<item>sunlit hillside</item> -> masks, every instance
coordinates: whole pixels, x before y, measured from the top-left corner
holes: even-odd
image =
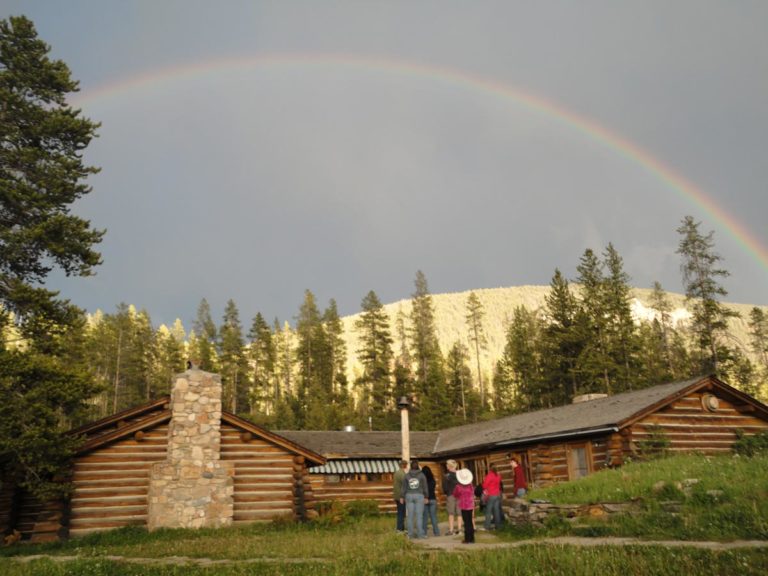
[[[507,326],[515,308],[521,305],[533,310],[544,305],[545,297],[549,290],[549,286],[520,286],[474,290],[482,304],[485,312],[484,327],[488,343],[481,355],[481,368],[485,382],[490,381],[494,365],[503,353]],[[468,292],[433,295],[439,342],[444,353],[457,341],[470,345],[466,321]],[[730,332],[731,344],[740,347],[745,354],[752,356],[749,344],[747,320],[749,312],[753,305],[728,303],[729,307],[739,313],[741,317],[731,320]],[[359,375],[360,367],[356,357],[359,341],[354,325],[360,314],[343,317],[348,353],[348,374],[351,381]],[[400,312],[405,315],[407,325],[411,307],[410,299],[384,305],[389,316],[395,352],[400,351],[401,343],[398,339],[395,323]],[[648,305],[651,289],[633,289],[633,312],[637,319],[652,319],[655,311]],[[675,321],[684,323],[689,315],[686,309],[684,296],[668,292],[669,299],[674,309],[672,316]],[[475,361],[472,355],[473,361],[469,363],[476,378]],[[762,307],[767,313],[768,307]]]

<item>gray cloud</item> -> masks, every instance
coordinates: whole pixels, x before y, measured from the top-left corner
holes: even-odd
[[[156,321],[172,322],[177,315],[189,326],[200,298],[207,297],[218,315],[228,297],[237,300],[245,323],[257,311],[288,320],[295,314],[307,287],[323,302],[336,297],[342,313],[353,313],[368,290],[375,289],[384,302],[409,296],[416,269],[424,270],[434,292],[509,285],[548,283],[556,266],[572,276],[582,250],[615,243],[635,284],[646,287],[658,279],[668,290],[680,290],[675,229],[684,214],[692,214],[715,232],[717,246],[732,274],[726,284],[732,300],[767,305],[768,273],[719,222],[635,160],[553,118],[476,88],[390,69],[317,62],[261,65],[158,82],[105,98],[88,98],[92,89],[164,68],[274,53],[343,54],[453,69],[538,95],[633,142],[696,184],[767,246],[764,219],[768,209],[766,152],[768,75],[761,55],[768,52],[768,7],[764,3],[640,2],[633,3],[380,2],[80,2],[11,2],[9,13],[25,13],[35,20],[40,34],[82,82],[84,113],[104,123],[87,154],[104,171],[93,179],[94,191],[76,209],[109,231],[102,248],[105,262],[94,279],[55,279],[54,285],[83,307],[111,310],[120,300],[146,307]]]

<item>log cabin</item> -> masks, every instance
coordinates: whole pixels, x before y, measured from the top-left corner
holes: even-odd
[[[753,434],[768,430],[768,406],[714,377],[710,376],[603,397],[589,397],[573,404],[435,431],[411,433],[411,453],[440,477],[444,472],[443,463],[450,458],[471,469],[479,482],[493,462],[507,486],[513,485],[508,455],[513,453],[522,464],[530,485],[536,487],[577,479],[656,449],[710,453],[728,452],[740,433]],[[395,509],[391,498],[392,475],[400,458],[400,432],[269,431],[229,413],[220,410],[220,459],[231,479],[231,523],[261,521],[283,516],[301,519],[311,515],[318,501],[375,499],[383,512]],[[150,525],[153,470],[168,460],[174,435],[172,428],[175,410],[181,419],[188,419],[190,408],[180,409],[173,397],[166,397],[89,424],[72,432],[84,440],[75,457],[70,480],[73,488],[71,499],[41,504],[20,491],[5,477],[0,488],[0,531],[8,533],[17,528],[25,539],[42,540],[71,536],[128,525]]]
[[[514,455],[523,466],[530,486],[541,487],[557,482],[575,480],[607,467],[621,466],[628,458],[640,457],[659,450],[674,452],[692,451],[711,454],[729,452],[740,434],[754,434],[768,430],[768,407],[752,397],[711,376],[665,384],[611,396],[595,395],[575,399],[572,404],[441,430],[431,456],[441,462],[450,457],[472,470],[481,482],[490,464],[496,464],[505,485],[513,486],[512,473],[508,455]],[[504,498],[512,498],[509,489]]]
[[[71,493],[68,499],[42,503],[17,488],[9,478],[3,478],[0,490],[0,531],[6,534],[18,529],[24,540],[45,541],[131,525],[152,526],[153,483],[163,486],[167,482],[154,474],[172,462],[171,476],[178,480],[186,476],[193,478],[193,492],[204,484],[213,482],[216,470],[221,467],[223,490],[227,501],[220,511],[226,525],[268,520],[278,517],[307,518],[315,506],[308,468],[325,463],[325,458],[315,452],[221,409],[220,382],[206,383],[193,393],[190,384],[201,379],[218,380],[217,376],[197,370],[190,370],[178,376],[171,396],[115,414],[72,431],[84,440],[75,455],[70,478]],[[194,459],[210,448],[210,462],[172,464],[175,454],[185,449],[174,440],[186,437],[181,429],[191,425],[213,436],[200,442],[193,439],[180,443],[191,445],[190,453]],[[156,515],[161,523],[172,515],[160,507]],[[168,491],[183,494],[183,489],[170,482]],[[206,496],[198,493],[189,495],[189,500],[203,500]],[[154,499],[162,505],[169,498],[162,494]],[[209,397],[200,393],[200,389],[213,390]],[[173,523],[182,526],[194,524]]]

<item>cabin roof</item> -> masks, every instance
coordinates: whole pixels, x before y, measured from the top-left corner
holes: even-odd
[[[586,436],[595,433],[613,430],[617,431],[633,421],[691,391],[709,384],[716,379],[708,377],[665,384],[574,404],[509,416],[493,420],[450,428],[441,431],[434,449],[436,455],[456,454],[484,448],[510,446],[557,438]]]
[[[122,439],[137,432],[146,430],[171,420],[170,397],[166,396],[142,405],[128,409],[70,431],[69,434],[83,437],[83,441],[78,450],[80,454],[89,452],[114,441]],[[303,456],[312,463],[319,464],[325,463],[325,459],[321,454],[302,444],[265,429],[251,422],[226,411],[222,411],[221,421],[255,435],[284,448],[290,452]]]
[[[621,429],[688,394],[701,389],[716,389],[740,405],[747,405],[761,417],[768,420],[768,406],[712,376],[665,384],[588,401],[429,432],[410,432],[411,454],[417,458],[444,457],[480,451],[485,449],[510,447],[554,439],[577,438]],[[227,412],[222,412],[222,421],[252,433],[305,457],[311,462],[322,464],[328,459],[399,459],[401,452],[401,436],[399,431],[329,431],[285,430],[270,431]],[[105,418],[72,431],[85,437],[80,453],[87,452],[107,443],[170,420],[169,398],[165,397]]]
[[[330,459],[347,458],[395,458],[399,460],[401,453],[401,433],[397,431],[286,431],[276,431],[276,433],[301,445],[308,447]],[[431,455],[439,432],[425,432],[411,431],[410,436],[410,453],[417,458],[423,458]]]

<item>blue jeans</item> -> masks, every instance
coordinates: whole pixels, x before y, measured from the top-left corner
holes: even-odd
[[[488,496],[485,509],[485,513],[484,526],[486,530],[489,530],[491,525],[491,519],[493,519],[494,527],[499,528],[502,522],[501,515],[501,495],[496,495],[494,496]]]
[[[437,536],[440,534],[438,525],[437,514],[437,503],[436,499],[430,499],[429,502],[424,505],[424,509],[422,522],[423,528],[422,536],[426,538],[429,521],[431,521],[434,535]]]
[[[420,493],[406,493],[405,498],[407,523],[408,525],[408,534],[411,539],[421,537],[423,531],[424,496]],[[416,525],[414,528],[414,521]]]
[[[395,500],[397,513],[396,526],[396,530],[399,532],[405,532],[405,504],[400,502],[399,498],[398,500]]]

